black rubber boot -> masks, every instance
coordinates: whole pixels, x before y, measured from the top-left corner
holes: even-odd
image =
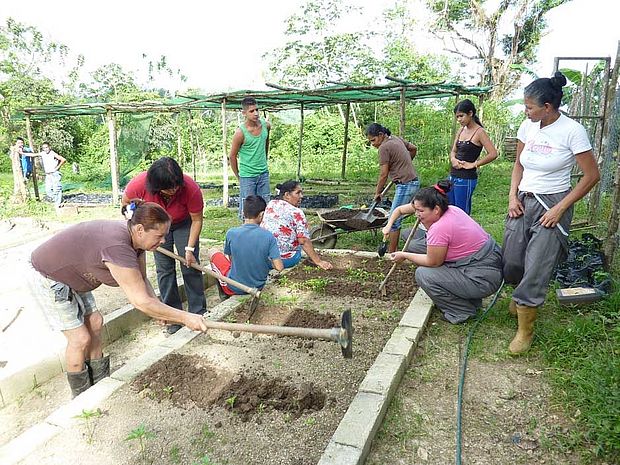
[[[67,379],[72,391],[72,398],[74,398],[86,390],[92,385],[89,373],[88,367],[85,367],[82,371],[78,372],[67,372]]]
[[[110,356],[108,355],[101,358],[88,360],[86,362],[92,386],[98,382],[102,379],[110,375]]]

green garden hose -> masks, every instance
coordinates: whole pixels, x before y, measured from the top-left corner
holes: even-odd
[[[494,295],[492,300],[485,310],[477,320],[470,330],[466,341],[464,353],[460,370],[460,377],[458,387],[457,403],[456,438],[456,450],[455,461],[456,465],[461,465],[462,437],[462,399],[469,348],[472,337],[480,323],[483,321],[490,310],[494,305],[504,285],[503,279],[500,287]]]

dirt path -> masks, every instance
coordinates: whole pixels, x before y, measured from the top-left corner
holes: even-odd
[[[464,464],[496,465],[515,464],[577,464],[580,459],[565,446],[573,424],[562,416],[551,397],[551,391],[536,360],[525,358],[509,358],[504,351],[511,335],[481,332],[474,340],[466,375],[462,413],[462,459]],[[367,461],[367,465],[400,464],[449,464],[455,462],[456,411],[459,362],[469,327],[451,325],[443,321],[434,313],[428,329],[419,346],[413,362],[404,376]]]

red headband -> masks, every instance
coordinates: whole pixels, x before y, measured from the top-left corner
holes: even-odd
[[[446,195],[446,192],[437,184],[436,183],[433,187],[440,193],[443,195]]]

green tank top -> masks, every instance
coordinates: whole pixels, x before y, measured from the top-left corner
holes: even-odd
[[[261,133],[257,136],[252,135],[247,129],[243,123],[240,128],[244,136],[244,141],[238,152],[239,177],[252,177],[260,175],[268,171],[266,151],[266,143],[268,135],[267,125],[265,121],[261,118]]]

